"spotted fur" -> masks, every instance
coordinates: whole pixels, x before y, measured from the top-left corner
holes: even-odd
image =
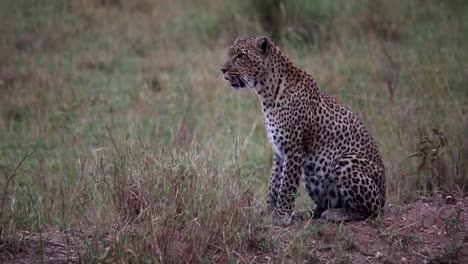
[[[303,174],[306,190],[315,203],[314,214],[331,221],[340,221],[361,220],[375,215],[383,208],[385,201],[385,185],[384,166],[377,146],[359,119],[349,110],[334,99],[321,91],[312,76],[294,65],[280,50],[275,44],[265,37],[239,39],[229,48],[227,61],[221,68],[225,78],[236,89],[251,87],[260,98],[267,135],[274,153],[271,178],[269,184],[267,198],[267,205],[272,215],[272,220],[275,225],[286,226],[291,224],[296,195]]]

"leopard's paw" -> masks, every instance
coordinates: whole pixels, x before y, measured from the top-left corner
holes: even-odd
[[[292,223],[292,218],[291,214],[284,214],[279,213],[276,211],[274,211],[272,215],[272,224],[276,226],[287,227],[285,226],[290,226]]]

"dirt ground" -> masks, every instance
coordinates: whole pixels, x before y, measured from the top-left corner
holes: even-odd
[[[449,195],[439,195],[433,198],[421,198],[410,203],[402,205],[389,205],[382,217],[362,222],[353,222],[341,224],[327,223],[321,220],[312,220],[298,223],[288,228],[271,228],[268,232],[273,246],[268,251],[257,244],[246,247],[251,263],[303,262],[312,263],[468,263],[468,197],[461,197],[455,198]],[[89,234],[54,231],[44,231],[40,234],[35,234],[24,232],[18,235],[17,239],[0,241],[0,263],[62,263],[79,262],[78,245],[84,241]],[[238,261],[247,261],[247,257]],[[13,243],[8,241],[17,241]]]
[[[297,224],[289,228],[290,234],[305,229],[311,230],[296,236],[286,235],[288,229],[274,229],[269,233],[276,240],[275,244],[284,246],[272,250],[269,254],[256,254],[254,262],[265,263],[290,262],[295,263],[354,263],[358,264],[367,263],[468,263],[468,197],[461,197],[455,198],[450,195],[438,195],[432,198],[422,198],[403,205],[389,205],[382,217],[368,221],[339,224],[326,223],[321,220],[311,220],[302,224]],[[277,255],[282,255],[279,262]]]
[[[18,234],[16,238],[10,238],[0,242],[0,263],[74,263],[79,262],[77,249],[82,237],[81,235],[71,234],[67,232],[53,231],[43,231],[41,234],[35,234],[24,232]]]

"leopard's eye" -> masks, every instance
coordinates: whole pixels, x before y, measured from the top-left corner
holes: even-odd
[[[237,56],[238,59],[244,59],[246,56],[246,54],[244,53],[239,53]]]

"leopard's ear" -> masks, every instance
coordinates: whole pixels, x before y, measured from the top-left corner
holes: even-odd
[[[239,37],[237,38],[236,38],[233,45],[239,44],[237,43],[244,39],[241,38]]]
[[[258,37],[256,40],[256,47],[258,51],[261,55],[265,56],[269,55],[271,48],[271,42],[269,38],[267,37]]]

